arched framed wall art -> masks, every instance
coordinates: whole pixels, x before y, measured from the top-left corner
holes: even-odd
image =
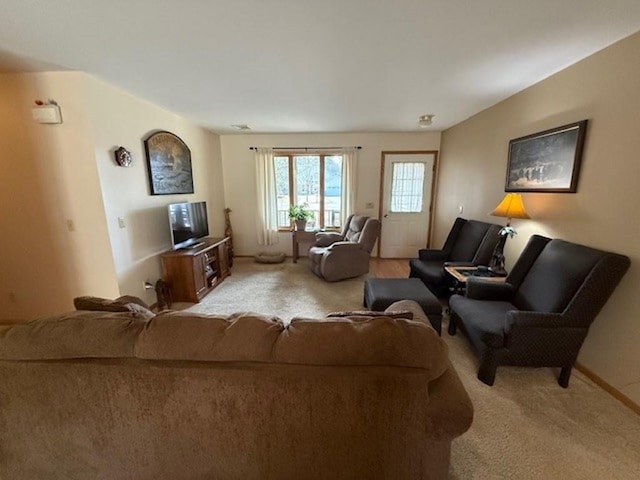
[[[176,135],[167,131],[158,131],[149,136],[144,142],[147,161],[151,195],[189,194],[194,192],[190,148]]]

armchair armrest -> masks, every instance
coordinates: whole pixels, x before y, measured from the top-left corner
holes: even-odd
[[[447,253],[442,250],[430,249],[421,249],[418,251],[419,259],[425,261],[442,261],[444,262],[447,258]]]
[[[362,249],[359,243],[344,241],[340,241],[332,244],[327,248],[327,251],[339,251],[356,250],[360,250]]]
[[[548,362],[552,356],[554,364],[572,365],[575,360],[588,331],[587,327],[571,320],[565,315],[558,313],[552,313],[528,311],[515,311],[508,311],[504,322],[505,340],[505,348],[528,349],[533,345],[554,345],[555,349],[536,351],[531,351],[529,355],[538,356],[538,362]]]
[[[318,232],[315,236],[315,246],[322,247],[327,247],[336,242],[344,240],[341,234],[334,232]]]
[[[481,278],[482,277],[469,277],[466,282],[466,294],[467,298],[481,300],[508,301],[513,297],[515,290],[512,284],[505,282],[496,282]]]
[[[574,326],[567,322],[565,316],[559,313],[552,313],[529,311],[524,311],[515,310],[507,312],[505,323],[505,331],[508,332],[514,327],[535,328],[564,328]]]

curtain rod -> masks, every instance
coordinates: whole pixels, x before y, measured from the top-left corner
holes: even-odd
[[[333,150],[345,148],[350,148],[348,147],[273,147],[273,150],[303,150],[307,151],[312,150]],[[253,147],[249,147],[250,150],[255,150],[259,147],[255,147],[251,146]],[[359,150],[363,147],[359,146],[352,147]]]

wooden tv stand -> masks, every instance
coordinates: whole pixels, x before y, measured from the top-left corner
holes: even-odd
[[[221,238],[205,238],[202,245],[191,248],[167,251],[161,255],[162,271],[162,279],[170,284],[173,302],[190,302],[197,303],[227,277],[231,274],[228,259],[228,237]]]

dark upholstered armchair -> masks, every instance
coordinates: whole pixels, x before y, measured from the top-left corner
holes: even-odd
[[[558,382],[563,387],[567,388],[572,368],[591,324],[631,264],[628,257],[560,240],[533,235],[503,284],[484,281],[478,278],[468,278],[466,296],[454,295],[450,298],[451,315],[448,333],[455,334],[457,326],[461,327],[480,356],[479,379],[489,385],[493,385],[497,366],[502,364],[538,367],[562,367]]]
[[[449,281],[443,267],[445,263],[453,263],[459,265],[488,265],[495,247],[499,239],[499,232],[502,226],[474,220],[468,220],[458,217],[455,221],[441,250],[431,249],[419,249],[419,258],[410,260],[410,277],[420,278],[427,287],[438,297],[449,296]]]
[[[341,234],[334,232],[320,232],[316,234],[316,244],[310,248],[309,253],[310,268],[315,274],[324,279],[331,282],[359,276],[369,272],[369,265],[371,252],[379,236],[381,225],[379,220],[365,216],[351,215],[347,220]]]

